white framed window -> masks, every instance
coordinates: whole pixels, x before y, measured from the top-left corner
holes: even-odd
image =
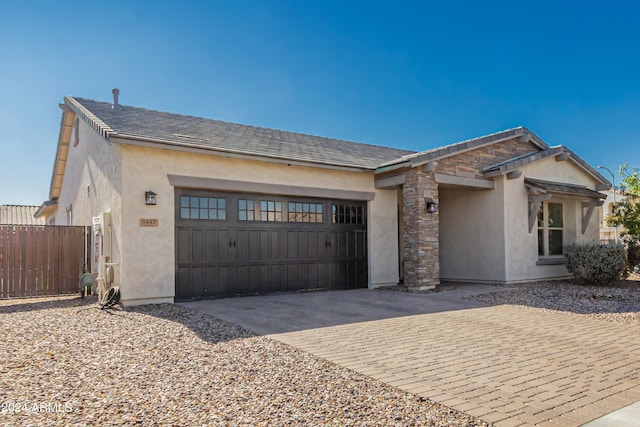
[[[563,203],[543,202],[538,215],[538,253],[540,257],[559,256],[563,256],[564,236],[564,226]]]

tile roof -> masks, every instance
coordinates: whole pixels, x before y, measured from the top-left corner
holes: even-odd
[[[211,150],[234,154],[266,157],[285,160],[315,163],[336,166],[374,169],[380,164],[411,153],[410,151],[284,131],[158,111],[124,105],[114,109],[112,104],[83,98],[65,97],[65,104],[88,122],[106,138],[118,137],[170,145]]]
[[[523,166],[545,158],[563,154],[567,155],[583,169],[589,173],[602,183],[611,186],[610,182],[594,168],[590,165],[574,152],[567,147],[563,146],[554,146],[535,153],[527,153],[484,168],[483,172],[486,177],[490,177],[504,174]]]
[[[526,186],[532,187],[548,192],[565,194],[585,196],[592,198],[600,198],[605,199],[606,195],[579,185],[556,182],[547,181],[529,178],[525,178],[524,182]]]
[[[547,144],[525,127],[518,127],[506,130],[475,138],[462,141],[444,146],[442,146],[419,152],[408,154],[402,157],[380,165],[380,169],[402,163],[408,163],[413,165],[450,156],[457,153],[466,151],[507,139],[528,135],[527,141],[531,141],[542,149],[548,148]]]
[[[13,205],[0,205],[0,225],[45,225],[44,218],[40,219],[36,219],[34,216],[39,207],[37,206]]]

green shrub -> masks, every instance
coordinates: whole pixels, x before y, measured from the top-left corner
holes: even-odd
[[[605,245],[597,244],[579,244],[575,243],[566,246],[564,250],[564,254],[568,271],[574,275],[578,283],[592,285],[609,285],[618,282],[626,271],[627,263],[624,246],[619,244],[609,244]]]

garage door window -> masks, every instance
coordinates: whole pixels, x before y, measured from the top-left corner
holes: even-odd
[[[255,205],[254,200],[240,199],[238,201],[238,219],[241,221],[254,221],[256,218]]]
[[[332,204],[332,222],[336,224],[364,224],[363,206],[346,205],[336,204]]]
[[[190,196],[180,196],[180,219],[187,219],[214,220],[226,220],[226,199],[222,198],[196,197]]]
[[[288,205],[288,218],[289,222],[321,223],[323,222],[323,212],[322,203],[311,203],[289,202]]]

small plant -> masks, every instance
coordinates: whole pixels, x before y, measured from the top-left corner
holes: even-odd
[[[592,285],[609,285],[617,283],[626,271],[627,265],[624,246],[617,244],[581,244],[575,243],[566,246],[564,252],[566,262],[566,266],[569,272],[573,274],[578,283]]]

